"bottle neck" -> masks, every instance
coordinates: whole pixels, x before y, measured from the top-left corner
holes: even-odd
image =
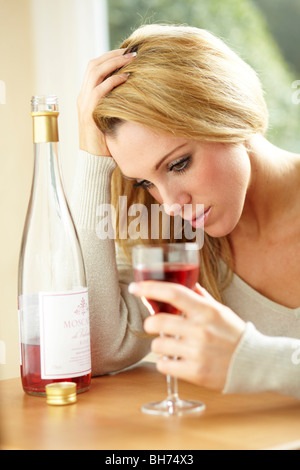
[[[59,163],[58,146],[59,139],[58,132],[58,117],[59,113],[54,111],[44,111],[31,112],[33,119],[33,139],[35,150],[35,163],[33,187],[35,192],[46,192],[52,190],[56,193],[58,189],[61,185],[61,179]]]
[[[32,112],[31,114],[33,118],[33,141],[35,144],[42,143],[59,142],[58,127],[58,118],[59,112],[52,112],[42,111],[40,112]]]

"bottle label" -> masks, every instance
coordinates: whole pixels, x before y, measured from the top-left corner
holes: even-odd
[[[51,293],[47,292],[39,292],[39,306],[41,361],[41,379],[62,379],[76,377],[89,374],[91,370],[90,335],[89,315],[88,292],[86,288],[79,291]]]

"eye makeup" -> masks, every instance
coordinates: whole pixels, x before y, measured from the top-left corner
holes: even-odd
[[[178,174],[183,174],[189,167],[191,163],[192,158],[191,155],[188,155],[173,162],[168,165],[167,166],[167,170],[168,172],[172,172]],[[153,185],[154,184],[147,180],[141,180],[133,184],[134,189],[135,188],[139,188],[140,187],[146,190],[149,190]]]

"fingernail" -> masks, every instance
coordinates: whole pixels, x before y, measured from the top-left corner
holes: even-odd
[[[135,294],[139,292],[139,287],[137,283],[133,282],[129,284],[128,288],[128,292],[132,294]]]
[[[137,52],[131,52],[126,54],[123,56],[127,58],[136,57],[137,56]]]

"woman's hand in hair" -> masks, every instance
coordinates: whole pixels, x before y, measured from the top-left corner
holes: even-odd
[[[124,49],[119,49],[104,54],[98,58],[91,60],[88,65],[77,101],[79,128],[79,143],[80,149],[88,152],[94,155],[105,156],[110,156],[110,153],[106,145],[105,138],[101,131],[97,127],[93,118],[93,113],[96,106],[104,96],[117,86],[125,82],[128,78],[127,74],[120,74],[109,76],[114,71],[126,65],[132,60],[134,56],[130,54],[124,55]]]
[[[147,318],[144,325],[146,332],[155,335],[161,335],[152,341],[152,351],[162,356],[156,364],[159,371],[201,386],[219,390],[224,388],[229,367],[233,354],[245,330],[245,323],[234,312],[211,297],[208,292],[197,284],[195,291],[174,283],[169,283],[153,281],[145,281],[137,284],[133,284],[129,290],[137,296],[165,302],[175,306],[179,311],[184,312],[182,316],[161,313]],[[177,356],[178,360],[172,359]]]

